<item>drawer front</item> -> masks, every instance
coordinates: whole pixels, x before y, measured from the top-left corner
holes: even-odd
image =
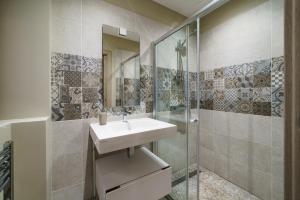
[[[106,200],[157,200],[165,196],[171,192],[171,167],[168,167],[167,169],[161,170],[140,178],[136,180],[129,182],[123,185],[119,188],[114,190],[107,193],[106,194]]]

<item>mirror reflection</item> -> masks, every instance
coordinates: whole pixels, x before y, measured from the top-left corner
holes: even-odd
[[[102,42],[103,48],[102,52],[103,62],[103,86],[104,106],[105,108],[124,107],[138,106],[140,103],[140,40],[138,34],[127,30],[123,28],[118,28],[106,25],[103,25],[102,32]]]

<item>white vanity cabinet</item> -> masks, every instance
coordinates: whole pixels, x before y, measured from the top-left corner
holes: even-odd
[[[158,200],[171,192],[171,179],[172,171],[170,166],[143,146],[135,150],[134,156],[130,158],[127,157],[126,151],[117,152],[97,160],[96,163],[96,187],[100,200]]]
[[[158,200],[171,192],[171,167],[145,147],[134,148],[140,145],[177,135],[177,129],[176,125],[148,118],[140,118],[138,119],[132,119],[125,121],[119,121],[109,122],[105,125],[100,125],[96,123],[90,124],[90,135],[93,141],[93,184],[94,198],[98,194],[100,200]],[[98,153],[101,158],[96,159]]]

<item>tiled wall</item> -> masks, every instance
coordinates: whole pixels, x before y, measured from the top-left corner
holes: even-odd
[[[146,109],[146,113],[151,113],[153,110],[153,71],[153,67],[148,65],[141,65],[140,72],[140,85],[141,89],[140,90],[140,97],[141,103]]]
[[[136,79],[124,78],[124,100],[123,105],[125,106],[140,105],[140,79]]]
[[[217,68],[212,71],[204,71],[200,72],[200,109],[240,113],[270,116],[283,116],[284,86],[284,60],[282,56],[270,59],[257,61],[232,66]],[[158,67],[158,86],[157,105],[159,111],[169,111],[172,107],[184,104],[184,84],[180,84],[178,75],[175,69],[162,68]],[[196,95],[197,73],[189,72],[189,83],[191,108],[196,108]]]
[[[171,69],[159,67],[157,69],[157,107],[158,111],[169,111],[174,109],[178,106],[185,105],[185,82],[187,82],[186,77],[186,72],[181,73],[175,69]],[[191,108],[196,108],[196,92],[197,76],[197,72],[189,72],[189,82],[190,98]]]
[[[53,52],[51,58],[51,98],[52,120],[55,121],[70,120],[92,118],[97,117],[98,115],[99,108],[102,108],[102,86],[101,59],[91,58],[75,55],[59,53]],[[152,67],[144,65],[141,68],[140,80],[134,79],[124,79],[124,91],[125,105],[137,105],[144,104],[146,113],[152,112],[153,108],[152,89]]]
[[[100,76],[101,72],[101,59],[90,58],[76,55],[74,55],[59,53],[52,53],[51,60],[51,93],[52,119],[53,121],[70,120],[97,117],[98,112],[101,100],[101,94],[100,96],[101,86]]]
[[[212,71],[201,72],[200,79],[201,77],[201,108],[209,110],[213,110],[260,115],[269,116],[283,116],[284,84],[283,78],[284,68],[284,60],[282,56],[270,59],[257,61],[250,63],[246,63],[239,65],[217,68]]]

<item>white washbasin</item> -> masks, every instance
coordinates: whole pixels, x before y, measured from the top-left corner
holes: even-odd
[[[142,118],[138,119],[131,119],[126,122],[118,121],[109,122],[105,125],[99,125],[98,123],[94,123],[90,124],[90,134],[97,149],[99,154],[109,153],[110,152],[140,145],[155,141],[161,139],[168,137],[175,136],[177,132],[176,129],[176,125],[148,118]]]

